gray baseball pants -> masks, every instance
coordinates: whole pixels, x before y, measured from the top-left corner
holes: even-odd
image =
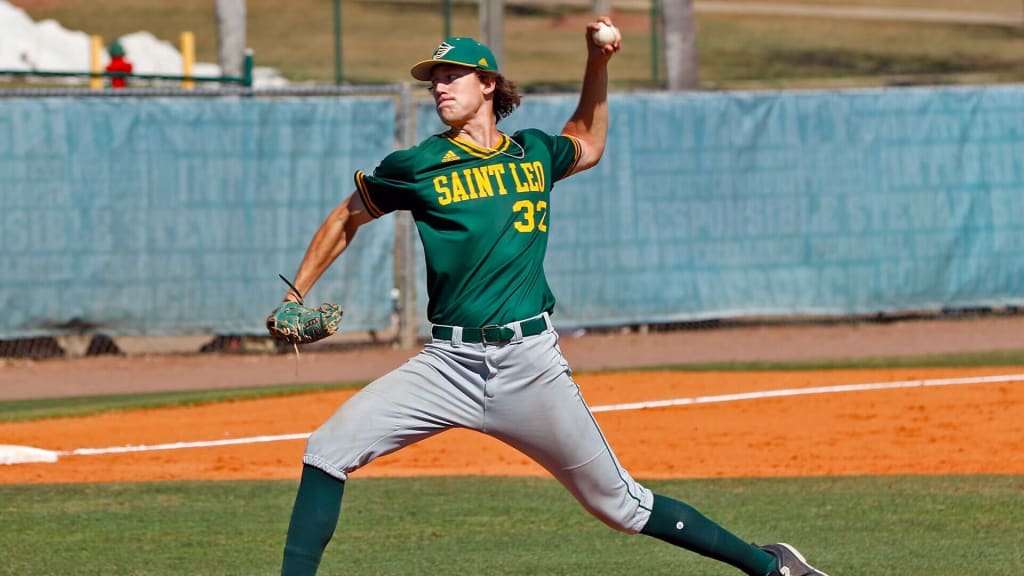
[[[547,331],[524,338],[518,322],[507,325],[515,334],[511,341],[501,344],[466,343],[461,340],[462,329],[456,327],[451,340],[434,339],[406,363],[363,388],[343,404],[308,440],[303,461],[341,479],[377,458],[451,428],[466,428],[490,435],[527,455],[555,476],[587,510],[614,529],[637,534],[649,520],[654,494],[635,481],[621,466],[585,402],[558,345],[558,336],[545,313]]]

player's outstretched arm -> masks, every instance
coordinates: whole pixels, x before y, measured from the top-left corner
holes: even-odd
[[[294,279],[293,284],[302,294],[307,294],[316,282],[330,266],[345,250],[351,242],[358,228],[373,219],[368,213],[358,193],[353,193],[334,208],[311,239]],[[297,302],[301,298],[290,289],[284,299]]]
[[[591,36],[603,23],[612,27],[612,21],[605,16],[587,25],[585,36],[588,54],[578,106],[574,113],[562,130],[562,134],[574,136],[579,139],[582,145],[582,153],[573,173],[577,173],[590,168],[598,163],[603,154],[606,142],[609,116],[607,99],[608,87],[607,65],[611,58],[621,47],[621,37],[616,37],[614,42],[603,45],[596,45]]]

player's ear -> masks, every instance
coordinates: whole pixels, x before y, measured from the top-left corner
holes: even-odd
[[[497,75],[481,71],[477,71],[477,75],[481,83],[481,90],[484,95],[493,94],[497,87]]]

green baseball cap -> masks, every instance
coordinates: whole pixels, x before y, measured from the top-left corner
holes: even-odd
[[[498,73],[498,64],[491,50],[483,44],[469,37],[450,37],[439,44],[431,59],[425,60],[418,63],[411,68],[411,74],[416,80],[427,81],[431,80],[431,71],[434,66],[444,63],[469,67],[494,73]]]

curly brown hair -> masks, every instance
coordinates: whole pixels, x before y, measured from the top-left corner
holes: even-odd
[[[521,96],[517,84],[513,81],[506,78],[500,74],[498,74],[477,70],[477,75],[484,81],[490,78],[494,79],[496,85],[493,95],[493,110],[497,120],[507,117],[521,104]]]

